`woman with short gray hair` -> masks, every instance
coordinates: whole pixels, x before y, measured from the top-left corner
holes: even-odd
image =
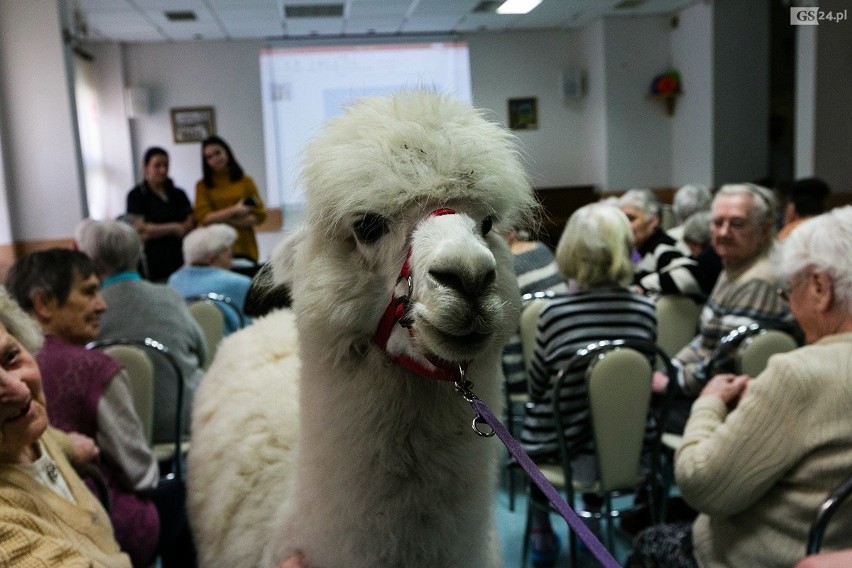
[[[660,228],[660,204],[653,192],[647,189],[630,189],[619,198],[618,206],[628,218],[633,234],[633,244],[640,258],[634,267],[633,285],[644,293],[651,295],[666,294],[685,295],[701,300],[706,296],[691,270],[697,264],[679,249],[675,241]]]

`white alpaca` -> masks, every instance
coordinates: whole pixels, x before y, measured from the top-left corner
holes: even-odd
[[[392,97],[361,99],[344,115],[330,121],[306,151],[304,174],[307,208],[306,227],[283,247],[256,280],[263,294],[275,294],[278,283],[291,284],[300,361],[298,428],[294,425],[295,360],[276,342],[293,345],[287,311],[274,313],[223,343],[195,398],[189,469],[189,514],[203,567],[274,567],[298,551],[315,568],[492,568],[503,566],[493,521],[493,501],[501,444],[495,439],[479,438],[471,429],[472,410],[452,385],[462,367],[476,394],[493,407],[500,402],[502,345],[517,323],[519,298],[511,255],[501,233],[531,213],[535,203],[510,135],[465,104],[431,93],[403,93]]]

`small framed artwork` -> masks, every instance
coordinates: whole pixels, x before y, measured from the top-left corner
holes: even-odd
[[[214,107],[195,107],[175,108],[171,109],[171,122],[173,134],[174,143],[183,143],[200,142],[209,136],[216,133],[215,116]]]
[[[510,128],[514,130],[534,129],[538,129],[537,98],[533,97],[528,97],[524,98],[514,98],[508,99],[508,123]]]

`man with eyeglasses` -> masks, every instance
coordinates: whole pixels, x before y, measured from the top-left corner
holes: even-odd
[[[721,358],[711,362],[710,355],[723,337],[739,326],[757,323],[766,328],[780,329],[800,339],[801,333],[786,303],[777,294],[779,277],[768,255],[773,244],[774,210],[773,196],[768,189],[752,184],[730,184],[721,187],[714,198],[711,211],[711,243],[722,261],[723,270],[702,312],[698,335],[672,359],[679,373],[675,379],[677,396],[671,409],[667,430],[678,433],[682,432],[692,402],[709,378],[717,373],[734,371],[731,358]],[[654,378],[654,391],[660,393],[665,392],[670,378],[658,371]]]

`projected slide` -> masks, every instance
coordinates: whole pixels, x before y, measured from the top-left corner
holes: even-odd
[[[303,204],[303,192],[299,184],[301,150],[316,132],[324,120],[339,114],[357,97],[388,94],[403,88],[428,87],[465,101],[471,102],[471,87],[468,49],[465,42],[432,42],[412,44],[352,45],[328,47],[268,48],[260,52],[266,169],[268,188],[267,205],[284,209],[285,228],[293,228],[286,218],[289,211],[298,212]]]

